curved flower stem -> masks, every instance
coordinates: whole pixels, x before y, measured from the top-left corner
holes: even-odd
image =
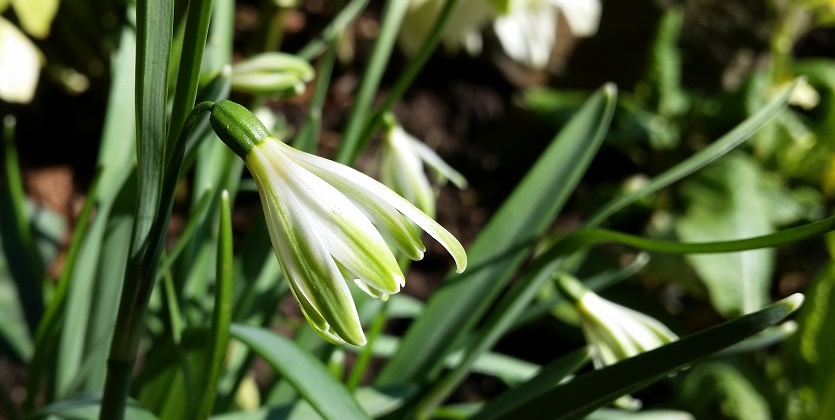
[[[118,420],[123,418],[131,380],[131,374],[136,357],[140,338],[145,328],[144,320],[151,292],[156,282],[156,275],[173,203],[174,191],[178,179],[187,140],[192,130],[197,124],[202,114],[211,110],[213,103],[203,102],[195,107],[187,116],[175,143],[165,168],[160,197],[160,210],[152,222],[147,239],[139,250],[132,252],[128,260],[125,281],[123,286],[115,328],[108,361],[108,369],[99,419]]]
[[[357,151],[361,151],[370,140],[376,129],[383,121],[383,116],[391,111],[396,101],[400,99],[412,83],[434,52],[441,39],[447,24],[460,0],[447,0],[433,25],[432,29],[415,56],[404,71],[396,81],[393,87],[386,96],[383,102],[368,121],[359,140]]]
[[[337,161],[344,164],[350,164],[356,157],[360,150],[360,138],[367,123],[368,114],[393,48],[402,21],[408,8],[409,2],[400,0],[390,0],[385,4],[380,31],[371,56],[349,116],[348,123],[343,134],[343,140],[337,154]]]

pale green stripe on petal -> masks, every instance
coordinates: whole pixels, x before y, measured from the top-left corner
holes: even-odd
[[[390,249],[376,228],[361,210],[339,191],[329,184],[303,168],[287,165],[288,179],[285,180],[294,191],[303,204],[316,217],[308,217],[311,226],[318,231],[320,238],[326,242],[327,251],[346,268],[376,289],[389,294],[397,293],[404,282],[403,275]]]
[[[378,200],[374,197],[351,195],[350,200],[360,208],[377,228],[382,236],[391,242],[393,246],[413,261],[421,260],[426,249],[420,237],[420,232],[415,229],[404,216],[388,203]]]
[[[276,254],[289,280],[294,287],[295,294],[311,323],[322,333],[326,332],[315,313],[321,316],[339,337],[352,344],[363,345],[366,341],[352,297],[346,283],[316,231],[312,230],[305,208],[297,201],[294,191],[287,183],[288,176],[286,169],[294,164],[279,150],[261,150],[266,141],[251,150],[246,159],[246,164],[256,181]]]
[[[353,198],[370,194],[374,195],[380,200],[389,204],[402,213],[440,243],[449,252],[456,262],[457,272],[463,272],[467,264],[466,252],[456,238],[436,222],[407,201],[379,182],[349,167],[312,155],[290,148],[287,155],[304,167],[338,188]]]
[[[387,137],[388,147],[384,149],[383,176],[383,183],[390,187],[403,197],[414,204],[425,213],[431,217],[435,216],[435,194],[424,171],[423,162],[415,152],[415,148],[411,145],[417,141],[399,127],[395,127],[392,133]]]

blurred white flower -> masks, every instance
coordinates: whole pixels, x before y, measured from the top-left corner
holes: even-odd
[[[565,275],[557,280],[557,285],[561,293],[573,304],[579,315],[582,331],[591,349],[592,361],[597,369],[637,355],[677,340],[678,336],[657,320],[644,314],[603,299],[572,277]],[[640,408],[640,401],[626,395],[617,400],[615,404],[625,408]]]
[[[234,91],[257,94],[277,94],[285,96],[295,96],[304,92],[306,82],[310,81],[314,76],[314,69],[308,62],[294,55],[277,52],[266,52],[248,58],[237,63],[232,68],[231,87]]]
[[[545,69],[556,41],[559,14],[564,16],[572,33],[578,37],[593,36],[597,30],[601,12],[600,0],[461,0],[453,12],[444,30],[443,41],[447,51],[454,52],[463,47],[470,55],[481,52],[482,42],[481,30],[489,23],[493,21],[493,28],[503,49],[511,59],[533,69]],[[445,0],[411,0],[410,7],[402,25],[399,40],[405,52],[410,55],[414,55],[428,35],[444,6]]]
[[[463,176],[445,162],[430,148],[407,132],[400,126],[392,121],[386,131],[382,148],[382,154],[381,181],[386,185],[415,205],[429,216],[434,217],[436,206],[436,192],[432,187],[424,169],[424,165],[428,166],[435,174],[436,182],[444,182],[448,179],[459,188],[466,188],[467,182]]]
[[[33,99],[39,78],[42,61],[41,53],[32,41],[14,25],[0,16],[0,100],[12,103],[28,103]]]
[[[292,292],[311,326],[326,339],[335,343],[365,344],[366,340],[346,280],[351,280],[363,291],[378,299],[386,299],[390,294],[397,293],[404,284],[404,277],[386,240],[411,259],[422,259],[425,248],[411,221],[441,243],[453,255],[459,273],[465,269],[467,260],[463,247],[452,235],[431,218],[382,184],[353,169],[335,162],[299,151],[274,138],[254,115],[243,107],[230,101],[222,101],[214,104],[210,121],[218,136],[243,159],[256,183],[274,249],[288,280]]]
[[[0,0],[0,14],[10,4],[14,10],[17,17],[20,23],[21,28],[35,38],[44,39],[49,35],[51,25],[59,9],[59,0]]]
[[[480,53],[482,46],[481,30],[494,18],[495,12],[490,0],[460,0],[445,27],[442,39],[447,52],[456,52],[462,47],[470,54],[474,55]],[[400,28],[399,39],[400,44],[406,54],[415,55],[428,35],[444,6],[445,0],[411,0],[409,8]]]
[[[493,27],[504,50],[512,59],[531,68],[542,69],[546,67],[556,41],[558,16],[561,12],[566,19],[572,33],[579,37],[587,37],[596,33],[601,11],[600,0],[507,0],[506,5],[506,13],[495,20]]]

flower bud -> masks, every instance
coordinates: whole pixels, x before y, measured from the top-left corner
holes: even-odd
[[[304,92],[305,82],[310,81],[315,74],[312,66],[306,61],[293,55],[275,52],[269,52],[260,54],[242,61],[234,65],[231,82],[233,90],[241,92],[257,94],[278,94],[284,96],[294,96]]]
[[[229,100],[223,100],[214,104],[210,116],[210,123],[215,132],[225,144],[233,150],[240,158],[245,158],[249,151],[256,145],[262,142],[270,133],[260,120],[244,107]]]

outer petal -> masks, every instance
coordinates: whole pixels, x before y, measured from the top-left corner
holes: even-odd
[[[594,35],[598,28],[601,12],[601,5],[599,0],[550,0],[552,4],[559,6],[561,14],[563,13],[573,34],[579,37],[586,37]]]
[[[437,172],[443,178],[448,179],[457,187],[461,189],[466,188],[468,183],[467,182],[463,175],[447,164],[437,153],[422,142],[412,138],[411,146],[415,152],[425,164]]]
[[[404,216],[395,209],[386,203],[359,197],[351,197],[352,202],[360,208],[378,229],[382,236],[389,241],[400,251],[409,258],[416,261],[422,259],[424,255],[425,249],[420,237],[420,232],[415,229]]]
[[[456,238],[436,222],[407,201],[379,182],[347,166],[296,150],[286,146],[288,150],[288,156],[299,164],[341,190],[353,199],[359,197],[372,196],[379,200],[392,206],[402,213],[444,246],[454,259],[459,273],[465,270],[467,263],[466,252]]]
[[[261,199],[274,249],[296,297],[309,321],[323,334],[327,333],[329,325],[337,335],[349,343],[362,346],[366,341],[353,300],[347,286],[317,232],[311,226],[307,211],[296,197],[292,188],[286,184],[287,174],[286,167],[293,165],[292,160],[282,159],[280,154],[267,157],[259,145],[252,149],[246,159],[246,163],[254,177]]]
[[[301,204],[314,216],[308,218],[310,224],[318,233],[329,253],[345,267],[371,286],[385,293],[397,293],[404,282],[402,273],[390,249],[378,231],[361,210],[340,192],[331,185],[289,160],[287,163],[281,163],[287,176],[282,180],[294,191]],[[275,139],[268,139],[259,146],[270,156],[283,154],[291,148]]]
[[[505,52],[514,60],[533,68],[543,68],[547,66],[550,55],[556,40],[557,10],[554,6],[544,1],[534,1],[529,4],[514,11],[509,15],[498,18],[494,23],[494,29]]]
[[[428,215],[434,218],[435,210],[435,199],[434,192],[424,172],[423,163],[411,145],[415,141],[401,127],[394,127],[392,133],[387,137],[388,147],[384,148],[383,172],[383,183],[389,186]]]

